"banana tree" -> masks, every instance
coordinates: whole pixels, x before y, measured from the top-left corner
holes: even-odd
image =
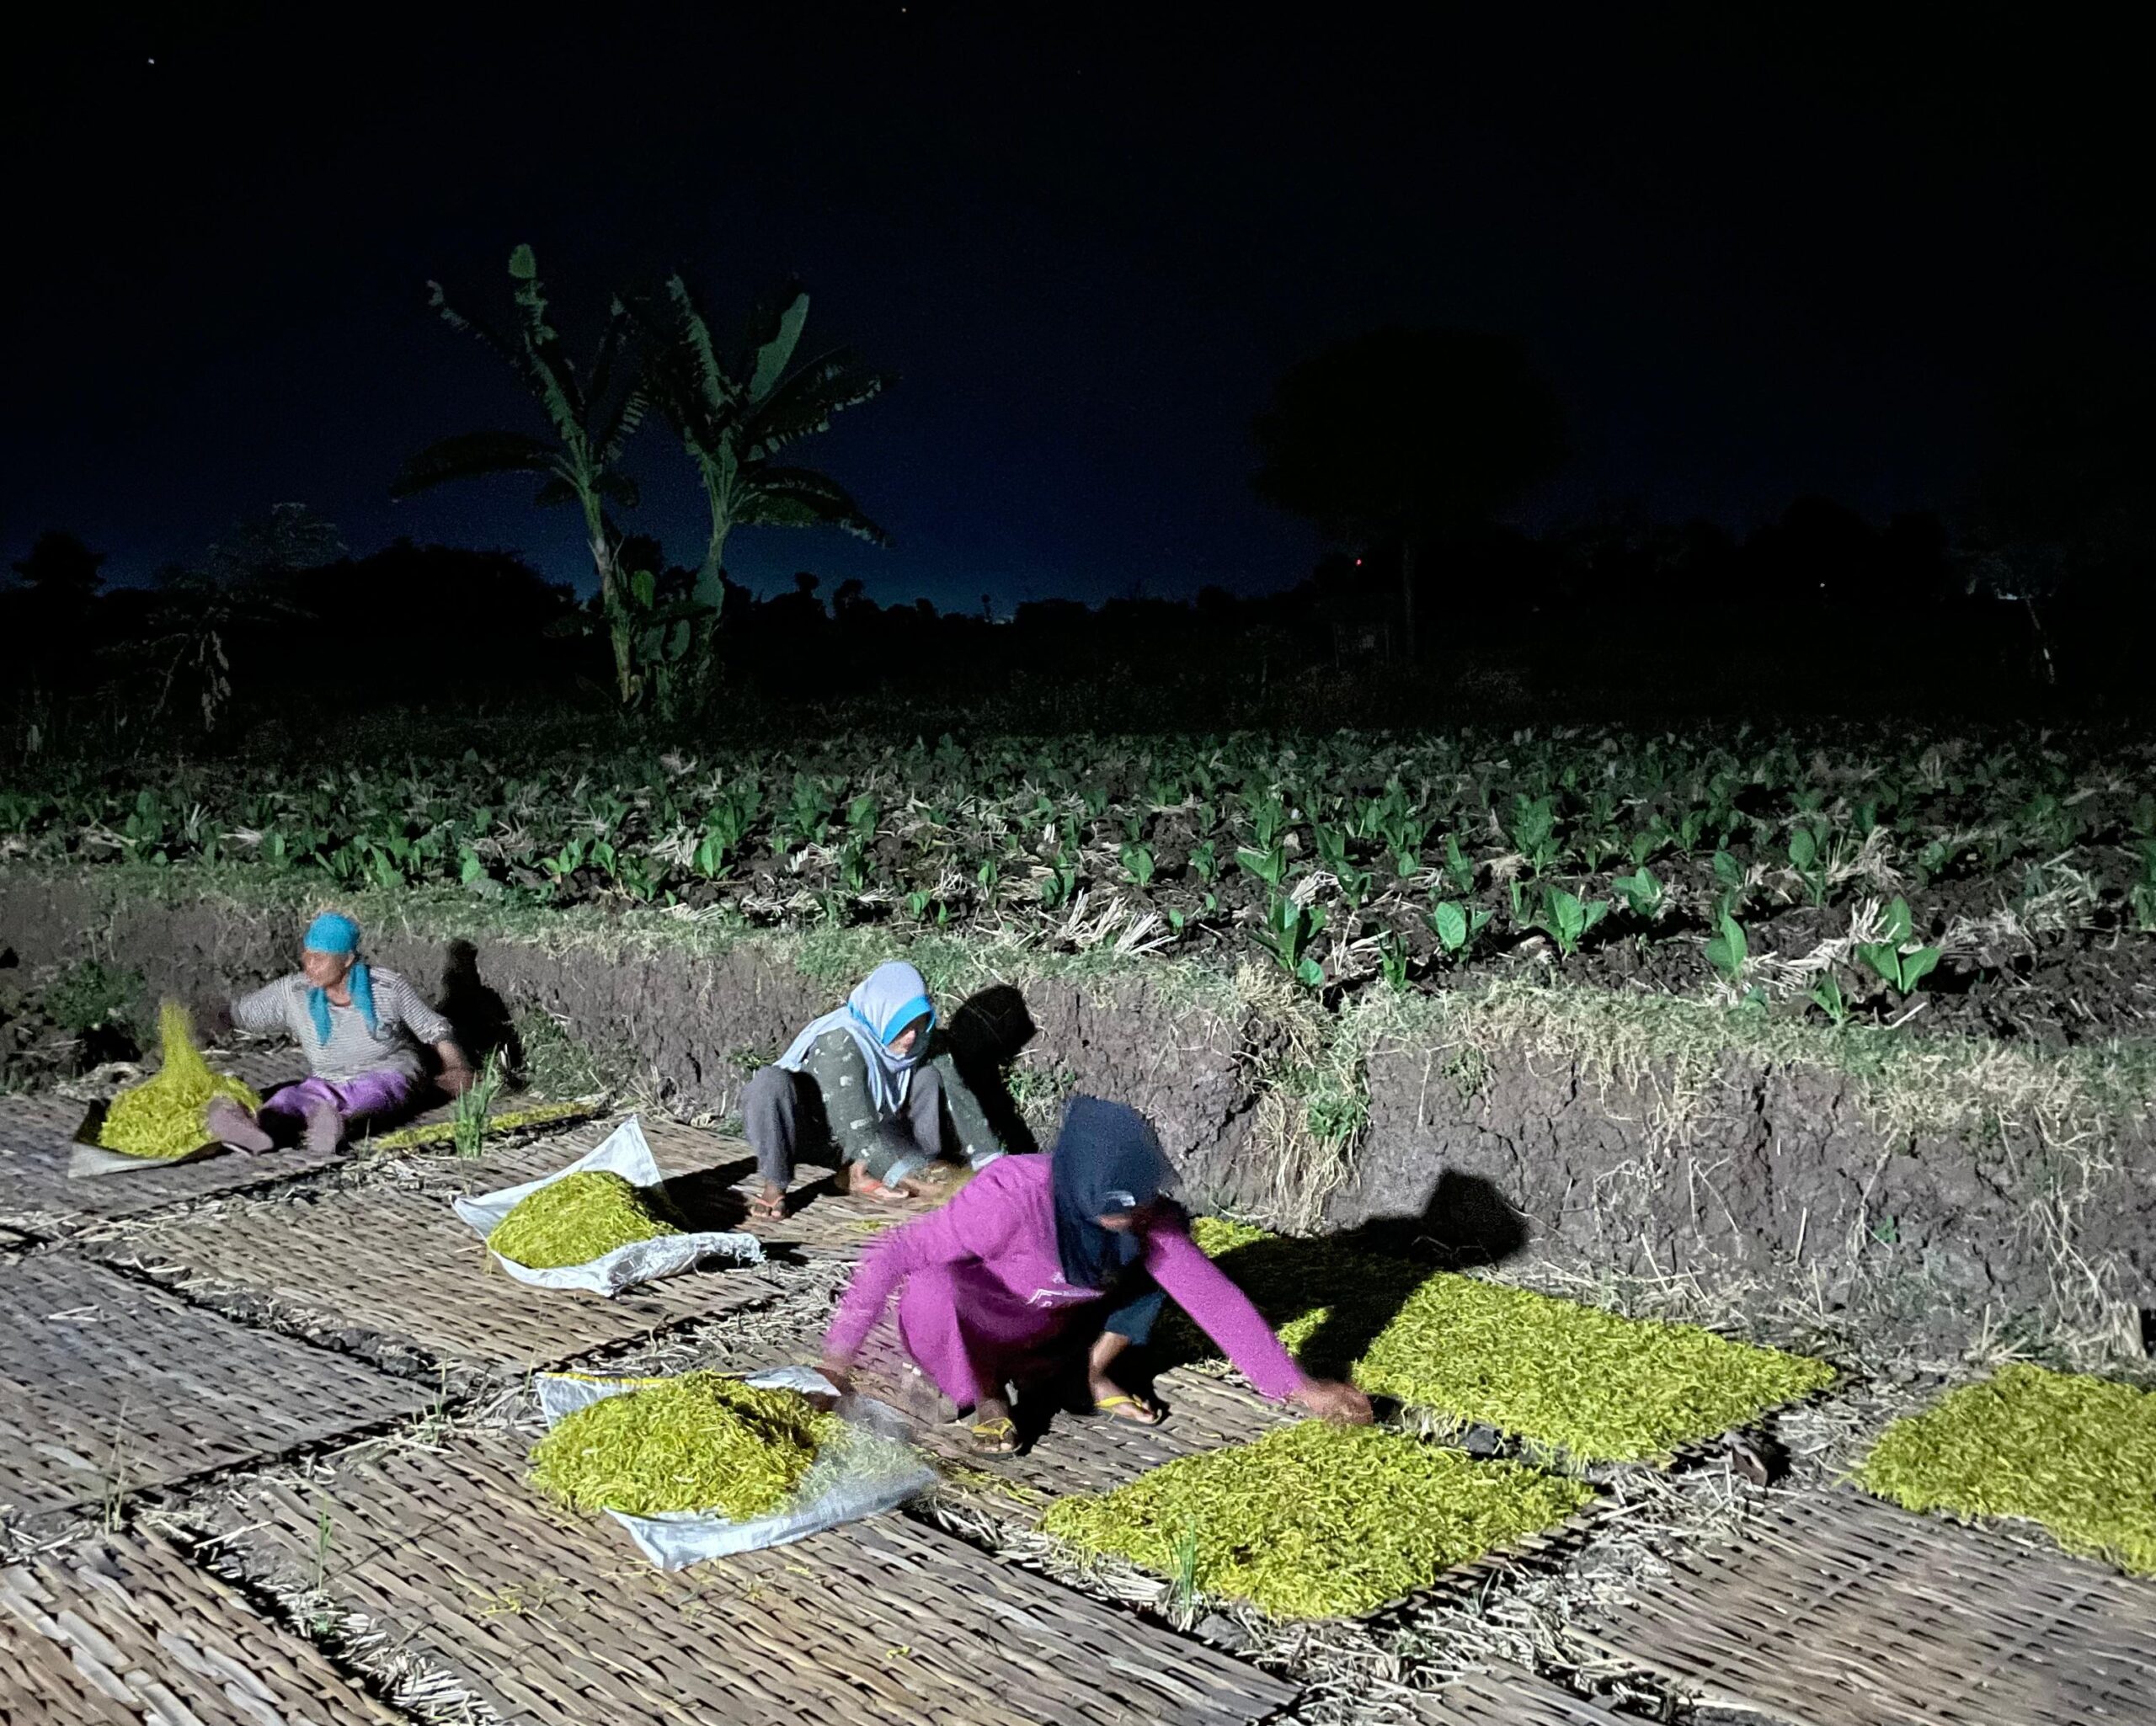
[[[551,439],[499,429],[446,437],[409,459],[392,487],[392,495],[404,498],[451,481],[522,472],[545,476],[534,500],[542,506],[577,505],[600,581],[602,610],[608,619],[619,696],[626,706],[637,694],[632,632],[623,626],[615,535],[606,513],[608,504],[632,508],[638,499],[635,482],[618,466],[622,451],[646,412],[647,397],[630,345],[627,312],[618,300],[613,302],[590,365],[579,370],[551,322],[532,248],[519,244],[508,264],[516,317],[506,335],[451,308],[439,283],[430,283],[430,302],[453,329],[476,336],[504,360],[544,413],[552,434]]]
[[[891,379],[865,369],[848,350],[835,349],[794,365],[810,301],[805,291],[792,285],[756,308],[738,356],[723,356],[708,322],[683,278],[677,274],[632,308],[643,342],[644,371],[654,405],[677,434],[697,473],[709,509],[708,545],[697,580],[696,599],[716,612],[723,603],[722,559],[731,530],[744,525],[834,526],[881,546],[889,537],[836,482],[811,469],[780,464],[778,452],[801,439],[828,429],[834,414],[876,397]]]

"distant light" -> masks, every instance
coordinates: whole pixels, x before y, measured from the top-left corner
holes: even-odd
[[[1358,557],[1354,560],[1355,567],[1362,567],[1364,560]]]
[[[147,64],[153,67],[157,63],[153,56],[147,59]]]

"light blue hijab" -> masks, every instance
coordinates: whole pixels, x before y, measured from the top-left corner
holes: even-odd
[[[910,962],[890,962],[880,966],[851,993],[846,1005],[816,1019],[801,1031],[776,1063],[785,1069],[801,1072],[811,1046],[825,1033],[836,1028],[846,1031],[862,1052],[872,1096],[879,1116],[889,1117],[905,1105],[912,1070],[926,1057],[926,1037],[923,1036],[904,1057],[894,1052],[888,1044],[910,1025],[926,1015],[932,1030],[936,1014],[921,975]]]

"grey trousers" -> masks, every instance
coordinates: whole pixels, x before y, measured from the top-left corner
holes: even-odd
[[[744,1135],[756,1156],[759,1173],[766,1181],[782,1187],[791,1183],[798,1159],[838,1160],[820,1090],[812,1078],[772,1064],[755,1073],[744,1094],[741,1105]],[[925,1064],[912,1073],[904,1113],[880,1125],[864,1171],[878,1182],[890,1185],[944,1155],[943,1082],[934,1064]]]

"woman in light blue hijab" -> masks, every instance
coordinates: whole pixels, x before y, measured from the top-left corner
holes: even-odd
[[[806,1025],[776,1063],[755,1074],[743,1096],[744,1133],[755,1153],[764,1185],[754,1204],[759,1216],[780,1217],[798,1160],[830,1160],[836,1166],[838,1187],[877,1196],[919,1196],[932,1184],[954,1138],[966,1165],[976,1171],[1003,1152],[981,1106],[934,1037],[937,1014],[918,969],[902,961],[882,964],[853,991],[845,1004]]]

